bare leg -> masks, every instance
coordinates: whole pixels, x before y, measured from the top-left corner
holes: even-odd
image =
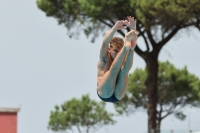
[[[117,55],[114,60],[110,68],[110,70],[105,73],[100,82],[98,85],[98,93],[101,97],[106,98],[108,98],[113,95],[116,85],[116,81],[120,70],[124,60],[125,56],[129,49],[128,47],[124,46]]]
[[[130,49],[126,61],[121,69],[121,71],[120,71],[118,76],[117,81],[115,92],[114,92],[117,99],[120,100],[123,98],[126,92],[128,84],[128,74],[131,68],[133,63],[133,59],[134,51],[133,49]]]

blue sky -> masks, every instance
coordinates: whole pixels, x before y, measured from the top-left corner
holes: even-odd
[[[0,13],[0,88],[0,107],[19,107],[22,109],[18,114],[18,133],[51,133],[52,131],[48,130],[47,127],[50,112],[56,104],[62,104],[64,101],[69,100],[73,97],[79,98],[84,94],[89,93],[91,98],[97,101],[101,101],[96,94],[96,78],[97,64],[101,42],[104,36],[99,36],[95,43],[92,43],[82,34],[79,39],[69,39],[67,35],[67,31],[65,27],[57,24],[57,20],[53,18],[47,18],[44,12],[38,9],[35,0],[23,0],[19,1],[11,0],[9,1],[2,1],[0,5],[1,12]],[[200,77],[200,64],[199,60],[200,54],[199,50],[200,48],[200,33],[194,29],[190,29],[189,35],[187,30],[182,31],[164,46],[159,56],[159,60],[164,61],[168,60],[178,68],[182,68],[186,65],[189,71],[199,77]],[[113,126],[105,126],[96,133],[120,133],[124,131],[128,131],[136,133],[143,133],[147,128],[147,116],[145,111],[140,111],[128,117],[124,116],[114,118],[119,122]],[[190,121],[188,118],[184,121],[180,121],[171,116],[165,119],[162,124],[162,129],[171,130],[171,129],[184,130],[188,130],[189,125],[192,130],[200,130],[200,116],[199,109],[193,109],[185,108],[185,113],[190,115]],[[145,64],[143,60],[135,54],[133,68],[132,66],[131,72],[138,67],[144,68]],[[113,112],[113,104],[107,104],[108,111]],[[143,42],[139,39],[138,43],[143,48]]]

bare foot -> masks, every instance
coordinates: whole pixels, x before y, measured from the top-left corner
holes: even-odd
[[[133,36],[133,40],[131,42],[131,47],[134,47],[135,49],[136,45],[137,37],[137,33],[134,31],[132,32]]]
[[[125,49],[130,49],[132,46],[132,42],[134,38],[133,32],[135,31],[133,30],[129,31],[125,36],[125,45],[123,45],[127,48]]]

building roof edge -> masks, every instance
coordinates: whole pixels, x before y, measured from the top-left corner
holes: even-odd
[[[20,111],[20,108],[0,108],[0,113],[5,112],[15,113],[16,111],[16,113]]]

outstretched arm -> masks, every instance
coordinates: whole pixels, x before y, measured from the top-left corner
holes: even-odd
[[[122,30],[120,29],[126,28],[126,26],[128,23],[126,21],[122,20],[120,21],[119,21],[112,27],[110,31],[108,31],[104,37],[100,52],[100,58],[103,58],[107,56],[108,45],[110,41],[114,35],[117,30]]]

